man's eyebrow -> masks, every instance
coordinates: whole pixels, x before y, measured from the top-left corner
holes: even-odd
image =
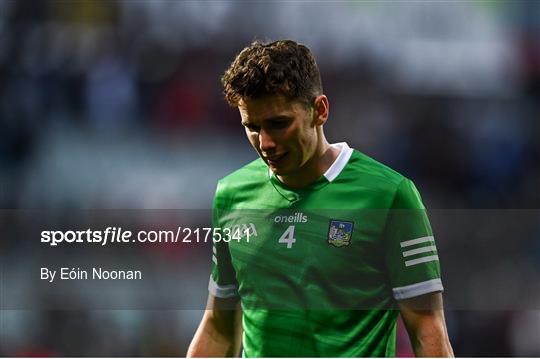
[[[280,116],[271,117],[267,119],[266,120],[266,121],[283,120],[287,120],[292,118],[291,116],[283,115],[278,115]]]
[[[290,120],[294,117],[290,116],[284,115],[278,115],[280,116],[271,117],[264,119],[263,122],[271,122],[287,120]]]
[[[264,122],[268,122],[279,121],[288,120],[292,119],[292,116],[282,115],[278,115],[280,116],[270,117],[263,120],[261,121]],[[240,123],[245,126],[249,125],[253,125],[253,123],[248,120],[244,120]]]

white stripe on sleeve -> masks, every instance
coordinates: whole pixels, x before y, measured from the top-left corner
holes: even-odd
[[[439,259],[438,255],[431,255],[433,256],[429,256],[421,257],[419,258],[406,261],[405,262],[405,266],[407,267],[423,263],[434,261],[438,261]]]
[[[429,246],[425,247],[422,247],[410,250],[403,252],[403,257],[406,257],[422,253],[431,252],[436,252],[436,246]]]
[[[400,241],[400,245],[402,248],[405,247],[410,246],[426,242],[434,242],[434,237],[432,236],[425,236],[427,237],[422,237],[414,239],[401,242]]]

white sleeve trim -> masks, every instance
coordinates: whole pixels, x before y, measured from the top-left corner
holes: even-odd
[[[210,277],[208,288],[209,292],[216,297],[223,298],[229,298],[234,297],[239,295],[237,286],[233,284],[227,285],[219,285],[214,281],[212,277]]]
[[[414,297],[433,292],[441,292],[444,290],[441,279],[438,278],[430,280],[413,284],[408,286],[398,287],[392,289],[394,297],[397,300],[406,299]]]

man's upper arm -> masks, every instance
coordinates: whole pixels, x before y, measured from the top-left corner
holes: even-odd
[[[399,306],[403,320],[406,326],[414,349],[417,356],[453,356],[452,350],[449,342],[445,324],[441,293],[443,289],[441,278],[438,253],[430,223],[419,193],[412,182],[405,178],[398,187],[389,214],[386,231],[386,261],[394,299],[398,301]]]
[[[438,251],[436,247],[435,240],[428,217],[420,196],[413,183],[409,179],[404,179],[397,188],[388,216],[385,232],[385,259],[394,298],[400,300],[416,297],[428,293],[439,292],[443,290],[440,271]]]
[[[229,298],[238,296],[238,283],[236,277],[236,273],[234,269],[228,243],[224,241],[217,241],[212,244],[212,263],[211,274],[208,287],[209,293],[215,297],[222,298]],[[212,206],[212,224],[213,228],[222,228],[226,226],[222,222],[222,216],[230,211],[225,210],[227,200],[221,182],[218,183]]]
[[[233,266],[228,244],[224,240],[212,243],[212,265],[208,288],[209,294],[206,309],[202,320],[192,345],[194,349],[191,353],[203,353],[207,356],[237,356],[239,352],[242,334],[242,313],[235,270]],[[222,228],[221,217],[225,201],[222,186],[218,183],[212,206],[212,227],[217,228]]]

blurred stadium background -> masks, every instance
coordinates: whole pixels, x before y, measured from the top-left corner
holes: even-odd
[[[0,6],[0,206],[7,209],[36,208],[53,210],[101,208],[116,209],[148,209],[209,208],[216,180],[256,157],[244,137],[238,115],[222,98],[219,78],[235,54],[254,39],[292,38],[314,49],[331,104],[331,117],[326,129],[330,142],[344,141],[415,180],[429,209],[539,209],[540,199],[540,2],[536,1],[395,1],[350,1],[324,2],[290,1],[109,1],[87,0],[61,1],[0,1]],[[153,311],[149,310],[57,311],[3,310],[0,314],[0,356],[13,356],[183,356],[201,315],[201,310]],[[460,356],[540,356],[540,292],[535,307],[494,310],[449,310],[448,325],[455,353]],[[528,278],[537,282],[540,269],[540,226],[533,227],[523,238],[507,238],[514,258],[528,258],[532,269]],[[459,236],[438,244],[448,253],[455,254],[465,247],[480,252],[486,250],[486,240]],[[411,355],[404,331],[400,329],[399,356]],[[508,261],[495,275],[510,273],[516,262]],[[470,277],[466,269],[452,268],[454,278]],[[175,253],[166,260],[183,261],[182,253]],[[10,237],[2,236],[0,250],[9,245]],[[478,290],[478,300],[491,301]]]

